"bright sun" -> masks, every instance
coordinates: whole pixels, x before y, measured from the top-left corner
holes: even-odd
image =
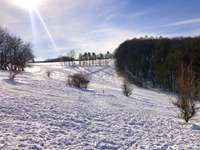
[[[38,8],[36,7],[40,4],[41,0],[15,0],[14,3],[15,5],[22,8],[27,10],[32,11],[36,8]]]

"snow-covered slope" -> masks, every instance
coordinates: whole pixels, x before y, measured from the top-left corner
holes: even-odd
[[[4,72],[0,72],[0,149],[10,150],[11,149],[66,149],[84,150],[103,149],[121,150],[146,149],[193,149],[197,150],[200,149],[200,122],[198,114],[189,124],[184,124],[182,120],[177,117],[178,110],[171,103],[176,98],[172,95],[154,90],[150,90],[134,87],[133,95],[129,98],[123,96],[121,90],[121,80],[116,74],[113,66],[109,67],[89,67],[83,68],[79,67],[73,68],[66,68],[57,62],[52,64],[34,64],[33,68],[28,68],[24,74],[18,75],[15,82],[11,82],[7,79],[8,73]],[[85,91],[67,87],[65,83],[67,76],[77,72],[83,72],[87,74],[91,80],[89,90]],[[46,71],[51,70],[51,78],[46,78]]]

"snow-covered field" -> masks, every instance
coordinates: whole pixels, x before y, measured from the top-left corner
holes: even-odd
[[[32,149],[36,150],[43,149],[91,150],[96,149],[114,150],[117,149],[121,150],[150,149],[167,149],[171,150],[176,149],[181,149],[196,150],[200,149],[200,115],[198,114],[189,124],[185,124],[182,120],[178,118],[178,111],[172,104],[175,96],[155,90],[150,90],[134,87],[133,95],[129,98],[123,96],[121,90],[121,80],[116,74],[113,66],[107,67],[65,68],[58,63],[51,64],[34,64],[33,68],[28,68],[24,74],[18,75],[15,82],[8,81],[8,73],[4,72],[0,72],[0,149],[6,150],[15,149]],[[91,83],[87,91],[66,87],[65,81],[67,76],[76,72],[81,72],[88,73]],[[46,70],[50,70],[52,74],[50,79],[46,77]]]

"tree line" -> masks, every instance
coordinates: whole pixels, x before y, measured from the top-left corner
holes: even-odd
[[[105,53],[86,52],[82,53],[79,54],[77,58],[75,50],[70,50],[66,56],[62,56],[52,59],[48,59],[42,62],[64,62],[65,66],[71,66],[75,65],[84,66],[100,66],[109,65],[109,60],[112,59],[113,59],[113,54],[108,51]],[[76,62],[78,63],[75,63]]]
[[[109,60],[113,58],[113,54],[111,54],[108,50],[105,54],[101,53],[97,54],[94,52],[86,52],[82,54],[79,54],[78,61],[79,61],[79,65],[82,66],[94,66],[109,65]]]
[[[33,61],[34,57],[33,53],[32,52],[31,44],[23,41],[22,39],[11,34],[7,31],[4,29],[0,27],[0,68],[1,70],[18,71],[23,71],[29,61]]]
[[[177,38],[144,38],[128,40],[123,43],[116,49],[115,54],[115,58],[116,69],[119,75],[123,77],[127,81],[136,85],[143,87],[149,87],[158,88],[176,93],[178,96],[178,101],[173,103],[181,110],[181,116],[188,122],[190,118],[192,118],[196,112],[197,108],[196,109],[195,104],[200,98],[200,37],[181,37]]]
[[[35,63],[40,63],[53,62],[66,62],[75,61],[75,58],[70,57],[66,56],[60,56],[60,57],[49,59],[42,61],[38,61]]]

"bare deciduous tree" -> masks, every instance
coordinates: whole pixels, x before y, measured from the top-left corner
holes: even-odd
[[[21,38],[14,36],[10,34],[6,31],[1,28],[0,29],[0,69],[2,70],[6,70],[10,72],[10,79],[14,79],[16,75],[22,71],[24,71],[24,69],[29,61],[33,61],[34,57],[32,51],[31,45],[28,43],[23,42],[23,41]]]
[[[180,70],[178,74],[177,87],[178,85],[178,101],[174,104],[180,109],[181,113],[181,117],[187,122],[194,116],[196,112],[196,108],[195,105],[196,101],[199,97],[200,87],[200,82],[198,78],[193,74],[192,65],[192,63],[188,64],[182,64]]]

